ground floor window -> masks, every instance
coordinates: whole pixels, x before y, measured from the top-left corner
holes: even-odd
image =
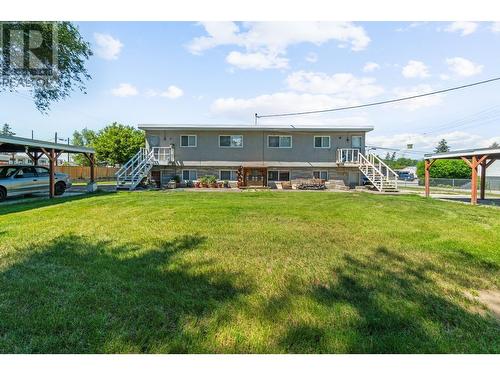
[[[188,181],[196,180],[197,179],[197,175],[196,170],[182,170],[182,179]]]
[[[328,180],[328,171],[313,171],[313,178],[317,179]]]
[[[289,181],[290,179],[290,172],[288,171],[268,171],[268,181]]]
[[[235,170],[220,170],[219,173],[219,179],[225,181],[237,181],[238,177],[237,176],[237,171]]]

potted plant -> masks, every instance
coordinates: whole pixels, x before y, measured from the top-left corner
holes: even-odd
[[[181,181],[180,176],[176,175],[174,175],[172,179],[176,184],[176,187],[180,187],[180,183]]]
[[[207,176],[202,176],[199,180],[202,187],[207,188],[209,187],[209,183],[208,178]]]
[[[228,180],[224,180],[223,182],[223,186],[224,188],[228,188],[230,187],[229,182]]]

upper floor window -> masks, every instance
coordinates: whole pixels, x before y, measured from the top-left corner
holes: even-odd
[[[243,146],[243,136],[239,135],[220,135],[219,138],[219,147],[238,148],[242,148]]]
[[[361,136],[352,136],[351,139],[351,144],[353,148],[361,148],[362,138]]]
[[[314,136],[314,147],[317,148],[330,148],[330,136]]]
[[[271,148],[291,148],[292,146],[292,136],[268,136],[268,147]]]
[[[195,135],[181,135],[180,138],[181,142],[180,146],[183,147],[197,147],[197,136]]]

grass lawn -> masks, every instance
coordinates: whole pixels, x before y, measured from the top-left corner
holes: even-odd
[[[153,352],[371,353],[500,352],[500,323],[467,295],[500,288],[500,209],[488,207],[475,207],[412,196],[382,196],[364,193],[269,192],[218,193],[170,192],[138,192],[105,194],[0,206],[0,352],[84,353]]]

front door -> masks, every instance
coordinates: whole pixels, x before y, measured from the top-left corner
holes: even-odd
[[[161,182],[161,174],[159,170],[157,171],[151,171],[151,178],[152,182],[154,182],[158,188],[160,188]]]
[[[244,168],[244,185],[250,187],[262,187],[267,185],[267,168]]]

